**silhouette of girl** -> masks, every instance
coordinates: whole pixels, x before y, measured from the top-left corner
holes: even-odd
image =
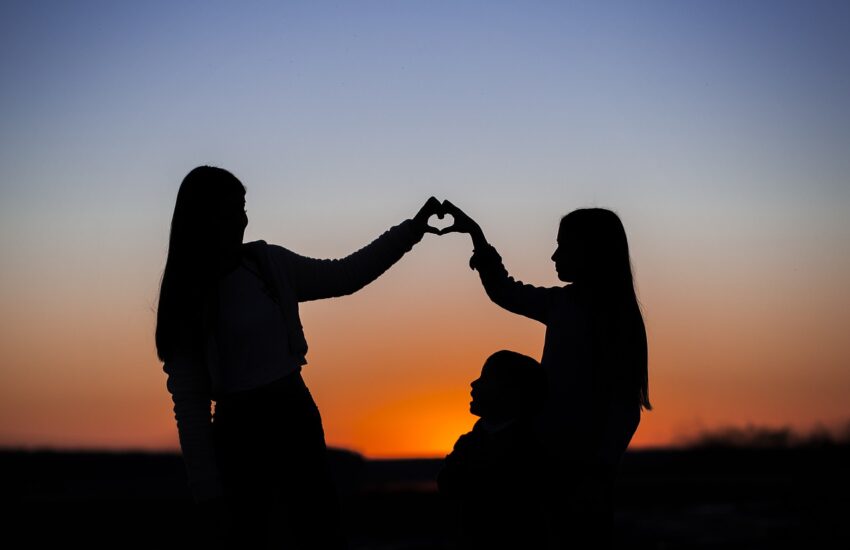
[[[546,400],[535,424],[548,453],[549,494],[547,499],[549,536],[552,547],[573,546],[576,540],[592,540],[594,548],[611,545],[612,517],[612,484],[620,461],[638,425],[642,408],[649,410],[646,331],[635,291],[625,230],[618,216],[610,210],[596,208],[575,210],[562,218],[557,237],[557,247],[552,257],[559,279],[569,285],[546,288],[525,284],[509,276],[497,251],[488,243],[479,225],[452,203],[444,201],[445,213],[454,216],[454,225],[442,231],[470,233],[475,249],[469,265],[478,272],[488,296],[499,306],[547,325],[541,364],[548,378]]]
[[[530,357],[509,350],[500,350],[489,357],[483,365],[480,376],[471,383],[470,414],[480,417],[471,431],[459,437],[437,477],[438,490],[456,509],[459,520],[460,547],[467,550],[508,548],[513,549],[538,549],[546,546],[546,533],[541,527],[543,478],[540,474],[540,443],[531,422],[542,402],[545,380],[539,363]]]
[[[367,246],[341,260],[311,259],[263,241],[242,244],[247,221],[244,186],[233,174],[220,168],[201,166],[190,171],[180,186],[173,215],[166,266],[162,278],[157,316],[156,344],[173,400],[180,443],[192,493],[209,523],[213,538],[248,547],[260,547],[283,531],[296,548],[340,548],[346,545],[340,528],[337,496],[329,474],[321,416],[300,374],[308,350],[298,314],[298,302],[352,294],[382,274],[416,244],[426,232],[437,232],[427,226],[427,219],[442,208],[437,200],[431,197],[416,216],[390,229]],[[214,416],[209,411],[215,400]],[[274,528],[282,522],[285,529]]]

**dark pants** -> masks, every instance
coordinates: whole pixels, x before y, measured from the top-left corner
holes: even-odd
[[[329,471],[327,453],[320,414],[300,374],[295,373],[269,385],[217,399],[213,420],[213,430],[217,460],[232,521],[231,540],[235,547],[254,548],[277,547],[334,549],[346,547],[340,525],[338,497]]]

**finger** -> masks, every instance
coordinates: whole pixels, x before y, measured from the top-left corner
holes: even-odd
[[[455,224],[439,230],[438,230],[440,235],[443,235],[451,233],[461,233],[465,232]]]
[[[440,207],[440,202],[436,198],[432,196],[425,202],[414,217],[416,219],[421,223],[427,223],[427,219],[431,217]]]
[[[424,232],[433,234],[440,235],[442,234],[439,229],[433,227],[429,225],[426,225]]]
[[[430,211],[437,215],[439,219],[443,219],[444,215],[444,210],[442,206],[442,202],[432,196],[428,199],[427,204]]]
[[[426,219],[437,213],[441,210],[441,203],[436,198],[432,196],[424,203],[420,210],[418,214],[421,217]]]
[[[443,201],[438,201],[437,211],[436,209],[437,214],[440,219],[443,219],[446,213],[446,209],[444,208]]]
[[[463,212],[456,206],[448,200],[444,200],[442,204],[443,208],[446,213],[451,213],[454,217],[454,213],[458,213],[463,215]]]

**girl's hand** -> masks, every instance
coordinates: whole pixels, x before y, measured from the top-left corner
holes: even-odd
[[[479,225],[470,217],[460,209],[448,200],[444,200],[442,204],[444,213],[452,216],[454,221],[452,225],[441,230],[439,234],[445,234],[454,232],[467,233],[472,237],[473,243],[476,249],[488,244]]]
[[[459,208],[446,199],[442,204],[445,214],[452,215],[454,222],[452,225],[441,230],[441,234],[445,234],[455,232],[472,234],[473,232],[480,231],[480,228],[476,222]]]
[[[444,211],[443,206],[436,198],[432,196],[426,202],[413,219],[417,229],[424,235],[424,233],[432,233],[438,235],[442,234],[441,230],[430,226],[427,221],[434,215],[437,215],[440,220],[444,217]]]

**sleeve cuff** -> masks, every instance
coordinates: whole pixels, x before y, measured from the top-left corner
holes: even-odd
[[[405,227],[405,234],[407,237],[408,243],[411,248],[416,244],[421,241],[424,236],[424,231],[417,230],[416,226],[416,222],[412,219],[406,219],[398,226]]]
[[[502,261],[501,257],[493,246],[488,244],[484,247],[475,249],[469,263],[471,269],[480,271],[483,268],[500,263]]]

